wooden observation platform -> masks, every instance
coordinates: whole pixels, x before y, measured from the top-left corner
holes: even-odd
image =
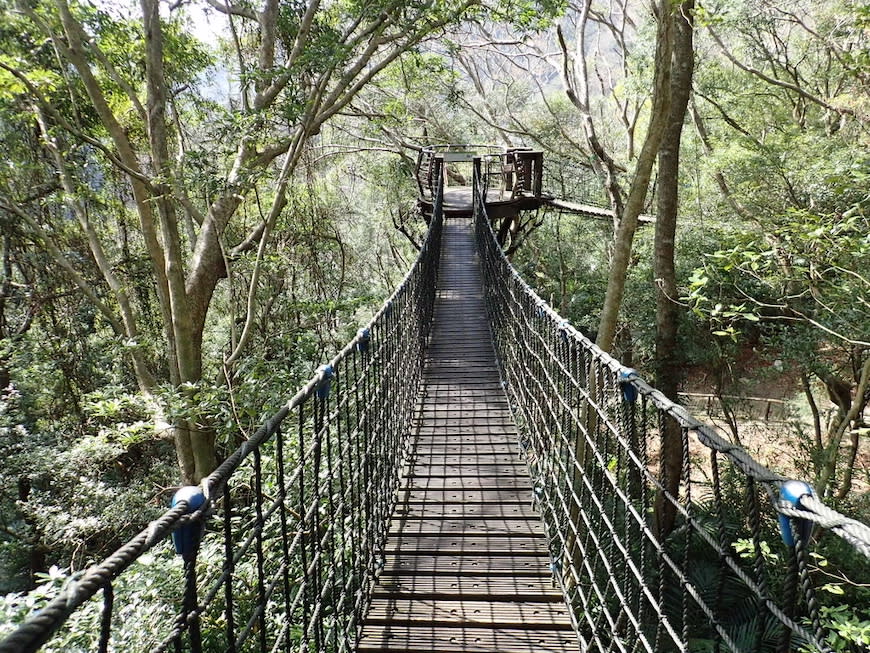
[[[580,650],[561,591],[554,586],[543,525],[533,508],[530,481],[518,447],[518,437],[499,378],[482,293],[482,279],[474,241],[469,205],[458,192],[452,209],[446,211],[434,323],[411,445],[386,546],[386,564],[380,575],[358,645],[359,653],[449,652],[454,653],[561,653]]]
[[[542,193],[543,164],[543,152],[519,148],[503,150],[492,146],[449,145],[425,148],[419,153],[415,172],[421,210],[427,218],[431,215],[435,191],[440,177],[444,177],[444,216],[471,216],[473,191],[471,185],[473,166],[481,166],[481,176],[487,188],[487,207],[489,215],[496,220],[515,219],[520,211],[537,209],[550,198]]]
[[[543,152],[524,148],[503,149],[484,145],[446,145],[424,148],[418,155],[415,172],[418,189],[418,207],[428,223],[432,213],[435,193],[439,179],[444,178],[443,208],[445,216],[471,216],[473,208],[473,189],[470,184],[474,168],[480,166],[479,177],[485,185],[487,212],[498,243],[510,255],[518,236],[536,222],[534,218],[521,218],[521,212],[535,212],[544,206],[559,212],[577,214],[592,219],[614,222],[614,210],[593,203],[564,200],[555,197],[543,191]],[[654,216],[641,215],[638,222],[645,224],[655,222]]]

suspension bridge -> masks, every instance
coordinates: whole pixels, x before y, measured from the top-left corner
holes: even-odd
[[[166,513],[102,562],[84,570],[0,643],[2,653],[19,653],[52,646],[72,624],[88,624],[93,638],[75,643],[78,651],[300,651],[538,653],[577,651],[829,651],[809,563],[812,546],[820,537],[835,538],[859,557],[870,559],[870,527],[827,508],[805,483],[783,478],[694,418],[574,330],[525,283],[504,255],[505,241],[518,236],[522,212],[553,201],[541,191],[541,158],[536,152],[429,148],[420,155],[417,178],[429,232],[413,268],[368,325],[199,486],[180,489]],[[166,563],[162,596],[134,596],[124,584],[124,571],[148,554]],[[679,472],[668,478],[664,434],[669,427],[677,432]],[[467,176],[447,169],[458,163],[471,165]],[[601,207],[572,206],[572,210],[602,213]]]

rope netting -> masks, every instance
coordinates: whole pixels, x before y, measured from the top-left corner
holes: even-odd
[[[412,269],[370,323],[277,412],[197,487],[184,488],[175,495],[173,508],[101,563],[75,576],[63,591],[0,643],[2,653],[23,653],[36,650],[51,638],[77,610],[100,610],[91,598],[102,593],[102,610],[94,624],[100,641],[81,642],[78,650],[221,651],[353,651],[376,571],[383,565],[383,550],[416,399],[433,311],[442,227],[440,188],[426,240]],[[170,593],[177,608],[174,617],[162,620],[140,612],[131,614],[118,607],[125,599],[116,588],[120,574],[171,534],[183,563],[177,586]],[[117,626],[121,619],[139,621],[135,643]]]
[[[525,283],[495,242],[480,184],[475,185],[476,232],[484,274],[486,302],[503,380],[521,435],[521,444],[532,478],[536,500],[547,528],[553,571],[571,607],[583,650],[610,651],[826,651],[827,632],[820,624],[819,607],[808,569],[813,526],[838,534],[859,555],[870,556],[870,527],[831,510],[812,495],[809,486],[774,473],[690,415],[576,331]]]

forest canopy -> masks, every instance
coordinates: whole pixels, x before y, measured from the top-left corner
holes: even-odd
[[[352,335],[379,306],[413,261],[425,225],[416,210],[413,165],[423,146],[453,142],[536,148],[544,153],[546,190],[557,197],[608,206],[614,219],[599,221],[556,211],[541,212],[516,239],[511,259],[542,296],[601,346],[640,370],[675,400],[692,401],[750,451],[813,484],[817,492],[850,514],[869,514],[870,353],[870,5],[861,0],[713,0],[709,2],[426,0],[95,2],[84,0],[0,0],[0,456],[0,588],[9,592],[31,588],[53,568],[75,569],[107,553],[163,509],[175,486],[198,483]],[[756,406],[784,405],[782,421],[765,426]],[[840,584],[853,598],[867,595],[847,579]]]

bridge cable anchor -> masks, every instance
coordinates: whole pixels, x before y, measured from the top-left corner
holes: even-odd
[[[318,399],[324,400],[328,397],[331,387],[331,383],[335,376],[333,366],[325,364],[317,368],[318,380],[315,386],[315,392]]]
[[[636,370],[629,368],[625,368],[620,371],[619,376],[619,381],[623,396],[624,401],[628,403],[634,403],[637,399],[638,393],[638,389],[632,382],[639,378]]]
[[[171,535],[176,553],[180,555],[187,561],[194,556],[199,546],[204,524],[200,522],[189,522],[174,530]],[[175,492],[170,503],[173,508],[183,501],[187,503],[187,514],[192,514],[203,506],[205,502],[205,494],[200,486],[184,486]]]
[[[557,580],[563,576],[563,570],[561,561],[553,557],[550,562],[548,566],[552,576],[551,582],[554,587],[558,586],[557,585]]]
[[[371,338],[370,329],[368,328],[362,328],[358,330],[357,335],[356,350],[360,353],[368,353]]]
[[[543,502],[545,495],[545,489],[541,483],[536,483],[533,489],[532,507]]]
[[[795,510],[801,508],[801,499],[806,496],[813,497],[815,492],[807,482],[796,480],[788,480],[781,485],[779,498],[777,507],[781,509],[790,509]],[[796,518],[780,513],[778,517],[782,539],[786,546],[795,547],[795,540],[792,528],[792,519],[794,523],[795,530],[802,541],[807,542],[810,536],[813,523],[806,519]]]

